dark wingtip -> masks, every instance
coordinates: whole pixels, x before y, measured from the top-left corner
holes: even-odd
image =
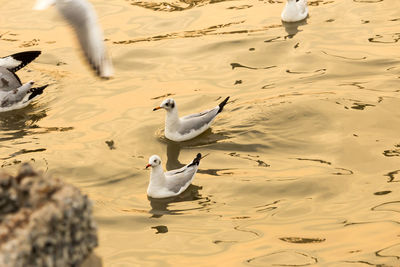
[[[196,157],[189,166],[198,165],[199,165],[201,158],[201,153],[198,153]]]
[[[44,86],[33,88],[30,89],[31,94],[29,96],[28,100],[30,100],[34,98],[39,95],[41,95],[46,87],[48,87],[48,85],[44,85]]]
[[[15,72],[22,68],[31,62],[38,57],[41,53],[41,51],[24,51],[26,52],[22,52],[10,55],[12,57],[16,60],[19,61],[21,61],[21,64],[16,67],[12,69],[10,69],[10,71]]]
[[[222,112],[222,111],[224,107],[227,103],[230,97],[229,95],[226,99],[225,97],[225,100],[220,103],[219,106],[220,110],[219,108],[218,113]]]

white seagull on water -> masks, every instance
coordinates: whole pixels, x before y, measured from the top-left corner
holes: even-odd
[[[153,109],[153,111],[163,108],[167,111],[166,115],[165,126],[165,134],[166,138],[176,142],[186,141],[191,139],[199,135],[208,129],[215,118],[223,109],[230,97],[228,97],[217,106],[209,110],[179,118],[176,104],[173,99],[167,99],[162,102],[161,105]]]
[[[0,58],[0,112],[8,111],[25,107],[39,95],[42,94],[47,85],[40,87],[32,88],[34,82],[32,81],[22,84],[20,79],[15,72],[22,68],[28,64],[42,53],[39,51],[27,51]]]
[[[287,2],[281,14],[281,17],[282,21],[287,22],[297,22],[302,20],[306,18],[308,14],[307,0],[287,0]]]
[[[169,171],[165,172],[164,171],[161,165],[161,160],[159,156],[155,155],[151,156],[147,165],[146,166],[146,170],[148,167],[152,167],[150,176],[150,180],[147,191],[147,195],[153,198],[164,198],[176,196],[180,194],[186,190],[189,186],[194,178],[199,166],[200,161],[202,158],[200,153],[198,153],[195,159],[189,164],[179,169]]]
[[[75,31],[81,47],[85,55],[87,60],[99,76],[105,78],[110,78],[113,74],[113,68],[111,60],[108,55],[104,44],[102,31],[97,22],[97,16],[91,4],[85,0],[37,0],[37,1],[34,7],[35,10],[42,10],[47,8],[52,5],[56,6],[58,10],[74,29]]]

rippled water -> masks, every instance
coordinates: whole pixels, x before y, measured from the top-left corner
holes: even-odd
[[[280,18],[284,0],[198,1],[92,1],[99,15],[116,69],[116,77],[108,82],[97,79],[84,64],[71,31],[53,8],[39,13],[31,11],[33,0],[7,1],[0,10],[0,45],[3,56],[30,48],[44,51],[35,62],[19,72],[22,81],[35,80],[37,85],[51,84],[36,103],[22,110],[0,114],[0,157],[3,170],[15,172],[21,162],[26,161],[79,187],[93,199],[99,230],[100,246],[95,252],[105,266],[181,266],[185,264],[204,266],[400,266],[400,200],[398,196],[400,176],[400,56],[400,1],[393,0],[310,0],[310,18],[303,23],[282,25]],[[164,111],[151,111],[168,95],[177,101],[181,115],[213,107],[229,94],[231,100],[209,131],[193,141],[177,144],[163,139]],[[144,167],[150,154],[159,154],[169,170],[190,162],[198,152],[211,154],[203,160],[193,185],[182,196],[162,201],[149,200],[146,195],[149,173]]]

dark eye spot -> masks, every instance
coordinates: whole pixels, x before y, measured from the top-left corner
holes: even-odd
[[[173,102],[171,105],[171,108],[174,108],[175,104]]]
[[[166,103],[167,108],[169,105],[169,103]]]

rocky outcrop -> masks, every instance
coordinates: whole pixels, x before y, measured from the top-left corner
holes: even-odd
[[[25,163],[16,177],[5,174],[0,174],[0,266],[78,266],[89,255],[93,248],[97,246],[97,229],[92,217],[92,206],[90,200],[76,188],[63,182],[58,179],[54,179],[35,172],[29,165]]]

